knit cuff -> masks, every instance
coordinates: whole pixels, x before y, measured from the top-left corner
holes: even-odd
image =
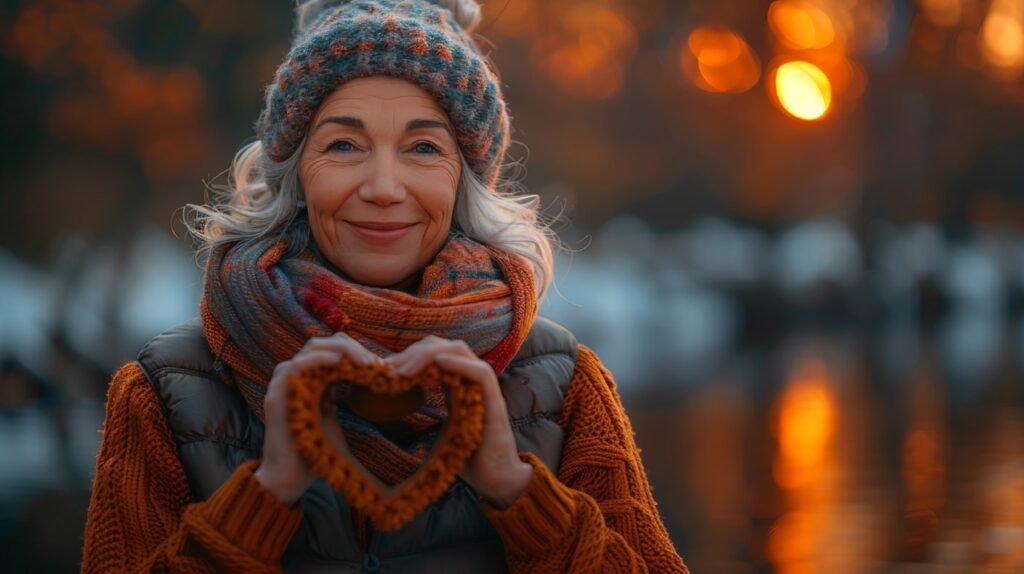
[[[259,460],[249,460],[240,465],[227,481],[211,495],[203,505],[202,515],[207,523],[241,552],[264,564],[277,564],[302,520],[302,506],[297,504],[292,507],[286,506],[274,495],[268,491],[254,478],[253,473],[259,465]]]
[[[486,516],[502,538],[506,552],[527,556],[540,554],[551,548],[560,548],[565,537],[571,533],[576,511],[573,490],[561,483],[550,471],[544,463],[531,453],[519,453],[520,459],[534,467],[533,475],[526,488],[508,508],[500,509],[485,501],[481,501],[481,506]]]

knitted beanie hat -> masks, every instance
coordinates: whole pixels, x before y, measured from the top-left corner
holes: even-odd
[[[509,118],[497,75],[479,48],[468,35],[479,19],[479,9],[472,0],[311,0],[298,6],[298,21],[292,47],[267,89],[265,105],[256,126],[266,154],[273,161],[282,162],[296,151],[322,101],[339,85],[353,79],[377,75],[397,77],[417,84],[436,100],[452,122],[458,144],[470,168],[488,185],[494,185],[508,143]]]

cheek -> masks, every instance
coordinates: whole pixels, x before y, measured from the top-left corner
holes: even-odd
[[[433,233],[446,235],[451,223],[456,195],[459,175],[458,167],[438,166],[428,174],[421,177],[421,193],[420,204],[427,213],[433,228]]]
[[[457,156],[452,157],[448,157],[446,161],[438,167],[436,175],[439,181],[443,180],[446,187],[452,191],[454,198],[454,191],[458,186],[460,174],[460,164]]]
[[[335,220],[338,213],[351,198],[357,187],[352,168],[340,169],[323,162],[314,162],[302,174],[301,180],[311,227],[318,240],[333,245],[337,244]]]
[[[314,163],[305,173],[301,179],[304,193],[307,203],[311,210],[320,213],[325,212],[330,213],[335,211],[348,199],[355,187],[353,175],[354,170],[333,168],[325,163]]]

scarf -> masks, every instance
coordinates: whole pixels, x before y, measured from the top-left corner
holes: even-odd
[[[268,237],[216,246],[207,261],[200,310],[205,335],[226,379],[233,382],[262,422],[263,401],[274,366],[294,356],[311,337],[324,337],[342,331],[381,357],[397,352],[429,335],[465,341],[476,355],[491,365],[497,375],[504,371],[527,336],[537,312],[533,272],[526,260],[459,235],[451,235],[424,272],[415,293],[365,286],[347,279],[321,255],[314,245],[292,256],[286,237]],[[447,416],[443,391],[434,388],[420,409],[384,431],[375,423],[343,410],[339,417],[350,451],[365,467],[388,484],[398,484],[422,465]]]

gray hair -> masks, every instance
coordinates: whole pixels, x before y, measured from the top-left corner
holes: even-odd
[[[298,174],[299,159],[305,144],[304,139],[292,156],[281,162],[274,162],[265,155],[260,141],[256,140],[242,146],[232,161],[226,184],[207,184],[208,202],[202,205],[189,204],[184,207],[185,227],[197,243],[196,252],[200,261],[204,261],[215,247],[230,242],[245,241],[276,234],[289,237],[290,251],[294,253],[305,249],[311,236],[305,214],[305,201]],[[551,227],[552,223],[539,213],[539,196],[522,193],[518,183],[506,179],[490,190],[473,171],[459,152],[462,165],[453,218],[454,230],[476,241],[525,258],[532,266],[535,277],[538,306],[543,299],[553,278],[554,257],[553,248],[561,244]]]

